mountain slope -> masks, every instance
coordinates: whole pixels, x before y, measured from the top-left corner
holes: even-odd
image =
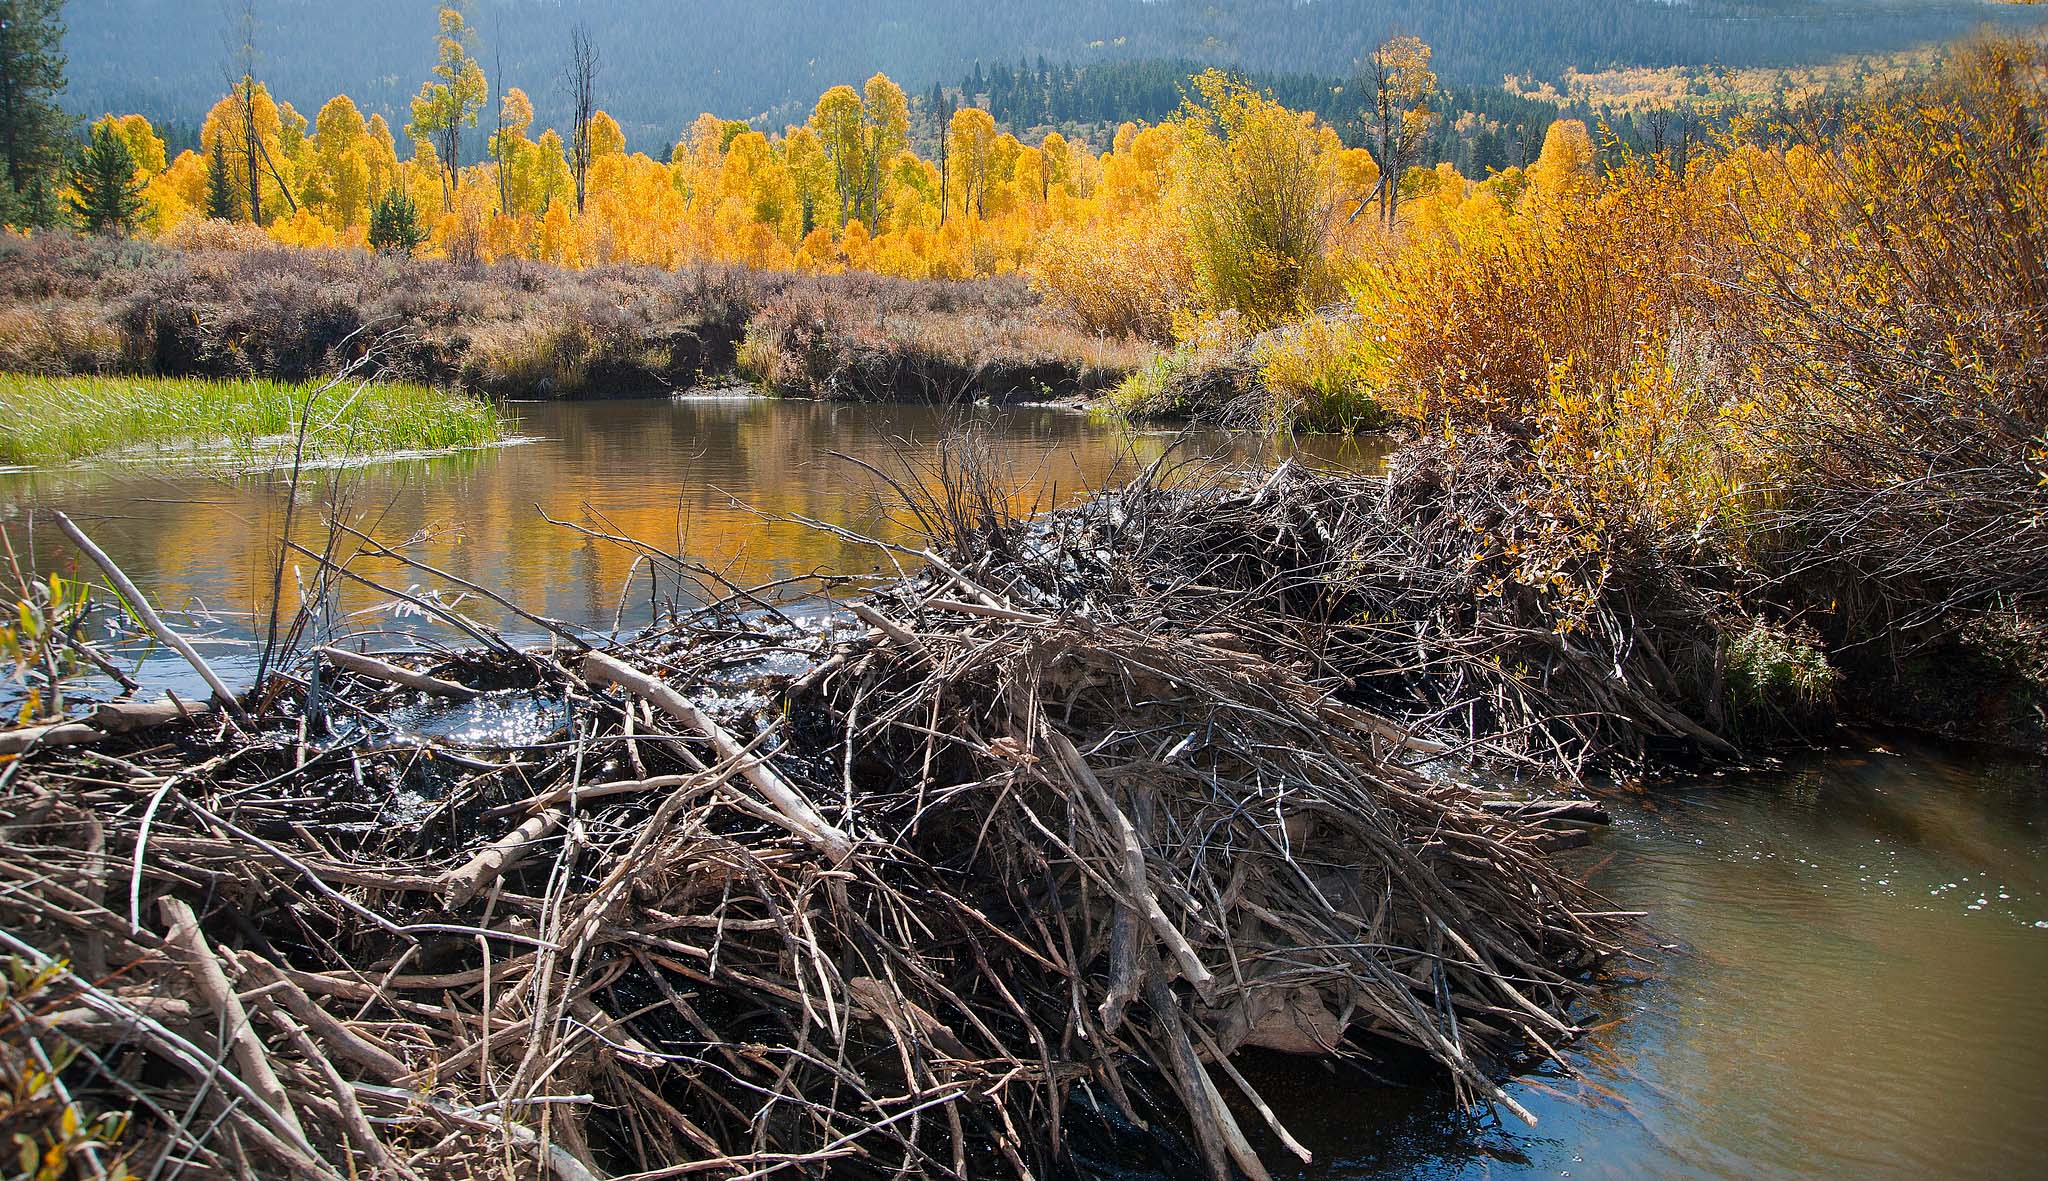
[[[1232,0],[1013,0],[997,5],[949,0],[502,0],[470,0],[486,71],[502,52],[506,80],[532,93],[544,122],[557,118],[566,31],[577,20],[590,24],[605,57],[600,97],[640,148],[658,147],[702,109],[742,118],[807,104],[826,88],[882,69],[912,88],[957,78],[975,62],[1179,57],[1256,69],[1344,73],[1362,49],[1394,31],[1418,33],[1434,45],[1446,80],[1495,83],[1506,73],[1554,75],[1565,66],[1705,64],[1783,65],[1955,36],[1986,18],[2012,19],[2008,12],[1965,0]],[[68,9],[72,108],[82,113],[132,109],[160,118],[193,119],[226,87],[232,3],[221,0],[71,0]],[[258,0],[260,72],[278,93],[308,113],[338,91],[402,124],[406,103],[431,65],[435,5],[429,0]]]

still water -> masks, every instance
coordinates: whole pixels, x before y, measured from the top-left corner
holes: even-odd
[[[1648,964],[1605,994],[1590,1020],[1611,1022],[1578,1048],[1581,1075],[1518,1081],[1516,1096],[1542,1118],[1537,1129],[1457,1114],[1434,1089],[1388,1085],[1294,1061],[1259,1060],[1250,1071],[1317,1162],[1281,1175],[1328,1181],[1380,1178],[1863,1178],[2048,1176],[2048,777],[2042,763],[1866,735],[1782,767],[1659,786],[1614,801],[1618,824],[1585,853],[1584,870],[1618,908],[1651,911]],[[1127,433],[1069,412],[1022,409],[949,416],[924,408],[702,399],[519,407],[524,445],[314,475],[295,535],[318,548],[322,505],[336,503],[369,534],[552,617],[599,632],[646,621],[650,583],[630,551],[547,522],[549,518],[643,540],[750,582],[802,574],[887,572],[886,557],[793,519],[824,520],[889,540],[914,540],[877,478],[835,451],[909,479],[950,428],[984,431],[1017,511],[1060,503],[1123,479],[1161,457],[1173,436]],[[279,474],[227,481],[170,469],[129,469],[0,476],[0,522],[18,546],[35,545],[45,568],[74,569],[51,531],[31,527],[37,507],[69,510],[163,604],[206,622],[213,657],[233,670],[252,659],[250,605],[267,601],[287,480]],[[340,601],[351,630],[396,636],[424,625],[358,587]],[[1311,458],[1358,467],[1379,461],[1373,446],[1325,444]],[[1197,437],[1184,452],[1250,458],[1263,444]],[[372,560],[360,568],[404,590],[431,580]],[[144,679],[178,684],[179,667],[151,659]],[[487,603],[462,608],[497,623]]]

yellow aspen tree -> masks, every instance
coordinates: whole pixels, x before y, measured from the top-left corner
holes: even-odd
[[[1550,123],[1538,159],[1527,169],[1527,188],[1521,199],[1521,210],[1539,220],[1552,218],[1566,206],[1585,199],[1595,184],[1595,153],[1589,132],[1584,121],[1561,119]]]
[[[607,157],[624,155],[626,150],[626,139],[622,129],[615,119],[603,110],[598,110],[592,118],[589,130],[592,162]]]
[[[478,114],[488,100],[488,87],[482,69],[469,52],[470,31],[459,7],[446,3],[439,8],[438,56],[432,79],[424,83],[412,103],[408,133],[416,140],[433,144],[442,169],[442,208],[452,211],[461,165],[463,130],[477,125]]]
[[[948,187],[959,196],[960,210],[976,218],[983,217],[986,208],[991,158],[996,135],[994,120],[988,111],[975,106],[964,106],[955,112],[949,131],[949,157],[954,173]]]
[[[832,160],[817,132],[809,126],[793,126],[786,131],[783,146],[783,157],[796,188],[802,232],[806,239],[820,227],[837,227],[840,223],[837,183]]]

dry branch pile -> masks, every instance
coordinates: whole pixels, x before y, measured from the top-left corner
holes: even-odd
[[[219,712],[79,747],[34,749],[6,769],[0,804],[0,952],[36,966],[64,960],[56,1005],[12,1005],[13,1045],[82,1047],[66,1083],[138,1118],[122,1150],[146,1173],[162,1153],[190,1162],[185,1175],[670,1177],[1063,1175],[1106,1144],[1140,1138],[1214,1176],[1265,1176],[1245,1121],[1279,1122],[1229,1060],[1246,1045],[1327,1058],[1419,1050],[1468,1098],[1502,1100],[1501,1071],[1558,1052],[1587,972],[1618,949],[1618,920],[1544,859],[1556,832],[1473,788],[1413,769],[1443,748],[1352,699],[1289,603],[1315,580],[1247,589],[1203,580],[1245,554],[1186,549],[1175,580],[1158,563],[1196,505],[1269,513],[1301,496],[1285,476],[1240,493],[1164,493],[1145,483],[1079,512],[1025,525],[1004,521],[970,479],[911,503],[946,544],[919,575],[810,627],[732,599],[622,647],[367,658],[312,651],[247,704],[261,724],[244,736]]]

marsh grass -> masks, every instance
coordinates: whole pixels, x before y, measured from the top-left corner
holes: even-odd
[[[473,397],[418,385],[344,382],[320,384],[245,380],[67,377],[0,375],[0,465],[49,466],[84,459],[122,456],[195,458],[254,467],[291,458],[302,414],[309,424],[305,458],[320,461],[398,452],[443,450],[489,444],[503,438],[508,424],[495,407]]]

